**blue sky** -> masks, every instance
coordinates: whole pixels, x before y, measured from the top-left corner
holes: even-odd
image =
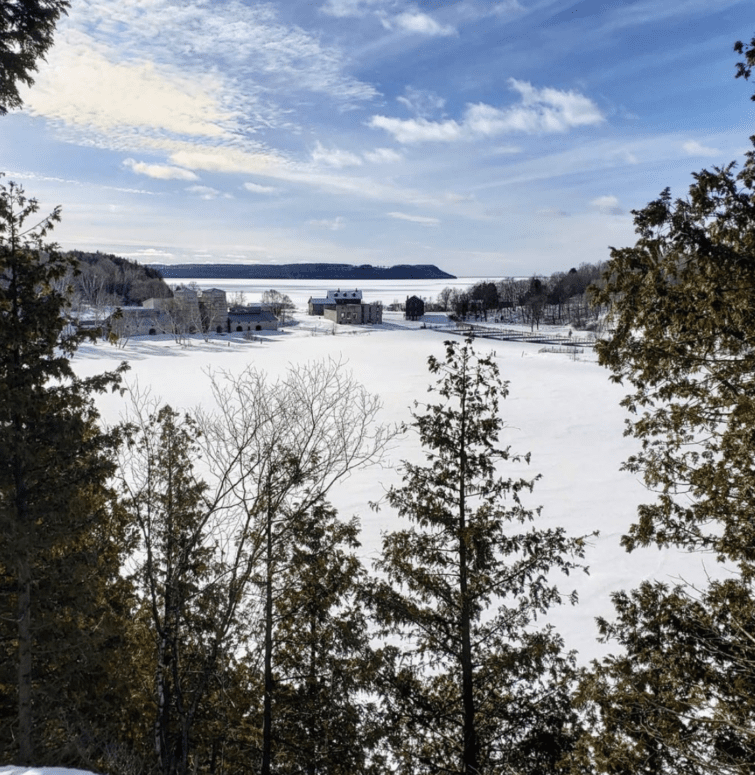
[[[48,208],[61,203],[64,217],[54,236],[63,247],[112,252],[146,262],[204,262],[273,263],[324,261],[364,264],[432,263],[459,276],[494,277],[548,273],[608,258],[608,247],[634,244],[631,209],[640,208],[669,185],[676,196],[685,195],[693,171],[742,159],[753,130],[753,84],[735,79],[734,42],[755,35],[752,0],[411,0],[325,0],[260,3],[243,0],[74,0],[32,88],[23,92],[25,108],[0,119],[0,169]]]

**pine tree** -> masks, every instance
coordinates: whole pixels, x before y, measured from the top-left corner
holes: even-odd
[[[153,685],[151,695],[154,749],[160,771],[165,775],[182,775],[212,759],[212,748],[219,732],[209,730],[214,716],[225,714],[223,684],[235,667],[235,649],[240,647],[238,627],[244,580],[249,574],[249,564],[244,559],[243,536],[232,537],[222,530],[217,501],[208,492],[208,485],[194,474],[194,465],[200,456],[198,424],[188,415],[182,416],[167,405],[150,412],[137,413],[128,427],[128,443],[120,462],[125,507],[140,534],[139,559],[136,571],[143,615],[147,621],[152,642],[147,657],[152,667]]]
[[[320,501],[301,516],[301,521],[293,533],[275,599],[275,686],[272,711],[275,719],[275,772],[288,775],[344,775],[373,772],[370,756],[379,739],[374,707],[366,698],[375,672],[376,660],[370,648],[367,618],[360,604],[367,580],[365,572],[354,552],[359,546],[357,521],[341,522],[327,502]]]
[[[755,709],[751,701],[755,676],[755,589],[755,475],[755,152],[750,151],[740,172],[734,163],[695,173],[687,197],[673,200],[669,188],[635,215],[636,245],[612,250],[602,288],[593,292],[596,302],[610,306],[610,333],[597,346],[600,362],[612,372],[611,380],[628,385],[630,391],[622,402],[630,414],[625,432],[639,440],[641,448],[624,464],[626,469],[640,474],[657,499],[639,506],[637,519],[622,540],[628,551],[649,545],[674,546],[708,555],[725,564],[725,581],[715,580],[717,569],[707,587],[644,585],[638,590],[614,596],[618,619],[600,624],[605,638],[616,641],[627,654],[597,662],[583,685],[584,703],[594,711],[593,733],[585,741],[598,772],[750,773],[755,755]],[[746,51],[740,42],[734,48],[746,56],[736,76],[749,77],[755,58],[755,40]]]
[[[752,669],[753,649],[748,637],[755,626],[755,607],[752,602],[752,589],[735,579],[714,582],[702,591],[685,586],[670,587],[658,582],[644,582],[638,589],[613,595],[616,620],[599,619],[601,639],[618,647],[616,654],[595,663],[583,680],[578,693],[588,714],[587,732],[579,743],[580,753],[573,758],[582,765],[575,771],[586,771],[588,761],[595,772],[617,775],[707,775],[711,773],[742,774],[751,772],[755,737],[755,674]]]
[[[404,462],[403,486],[389,490],[387,500],[411,526],[384,536],[382,555],[376,566],[386,577],[373,594],[375,613],[383,634],[400,637],[405,645],[384,648],[388,666],[383,674],[385,703],[393,731],[393,745],[400,773],[440,773],[554,772],[571,745],[571,713],[566,682],[572,668],[571,655],[563,655],[561,639],[549,628],[533,630],[533,620],[563,599],[549,575],[557,570],[567,573],[581,566],[585,540],[567,537],[563,529],[544,529],[531,525],[539,513],[524,508],[519,494],[531,490],[535,481],[500,477],[499,463],[529,461],[529,455],[519,456],[498,445],[502,424],[498,402],[509,393],[491,356],[477,356],[469,339],[464,345],[447,341],[445,361],[429,358],[430,373],[440,375],[432,390],[441,400],[412,413],[426,459],[425,465]]]
[[[129,588],[119,577],[119,566],[128,547],[127,529],[109,488],[118,434],[101,432],[92,396],[119,384],[119,372],[104,374],[85,380],[76,378],[69,361],[84,336],[66,319],[67,297],[55,286],[72,264],[42,242],[60,216],[59,208],[32,227],[27,223],[36,213],[39,205],[12,182],[0,188],[0,460],[0,566],[3,578],[3,635],[17,672],[13,685],[6,673],[4,683],[16,706],[16,721],[7,725],[6,752],[25,765],[62,751],[75,758],[68,745],[90,724],[89,733],[99,725],[90,693],[98,688],[111,694],[114,684],[104,674],[108,657],[123,638]]]
[[[31,73],[37,69],[38,59],[44,59],[45,54],[52,44],[55,27],[61,15],[66,14],[70,4],[69,0],[5,0],[0,6],[0,116],[6,114],[9,109],[21,107],[22,102],[18,89],[18,82],[30,86],[34,83]]]

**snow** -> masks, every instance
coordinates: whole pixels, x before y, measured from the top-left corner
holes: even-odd
[[[595,616],[612,617],[611,591],[634,588],[644,579],[701,581],[706,577],[702,560],[676,550],[651,548],[626,554],[619,541],[634,519],[637,505],[652,497],[636,477],[620,470],[622,462],[636,449],[636,441],[623,436],[625,413],[619,405],[624,389],[608,381],[608,373],[598,365],[590,349],[576,360],[567,354],[541,352],[542,345],[477,339],[475,347],[482,352],[493,351],[503,377],[510,382],[510,395],[501,405],[507,427],[500,441],[516,452],[532,454],[530,467],[509,465],[510,475],[543,476],[524,501],[529,508],[542,507],[542,525],[565,527],[573,536],[601,532],[591,543],[586,560],[591,572],[561,578],[562,591],[578,590],[578,606],[563,605],[548,617],[583,663],[604,654],[607,649],[596,641]],[[426,367],[429,354],[442,358],[447,333],[396,325],[355,327],[339,325],[331,336],[332,323],[297,313],[298,325],[275,332],[263,332],[251,343],[237,335],[194,337],[183,347],[168,337],[133,338],[121,350],[103,342],[83,346],[73,361],[76,372],[85,377],[114,367],[123,360],[129,363],[128,384],[146,388],[176,408],[211,407],[209,372],[238,372],[250,363],[273,376],[283,373],[289,364],[328,358],[342,359],[364,385],[383,399],[382,422],[408,423],[413,400],[424,401],[432,379]],[[382,531],[394,528],[399,520],[384,501],[376,512],[368,504],[380,501],[389,486],[400,481],[400,460],[421,460],[421,449],[411,430],[394,444],[383,465],[356,472],[331,492],[331,499],[344,519],[357,514],[362,524],[362,553],[367,562],[379,553]],[[98,399],[105,422],[117,422],[127,402],[117,393]]]

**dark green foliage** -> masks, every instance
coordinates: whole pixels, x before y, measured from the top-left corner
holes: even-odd
[[[639,239],[633,248],[612,249],[605,287],[594,294],[600,303],[613,303],[611,336],[598,344],[599,361],[611,370],[613,381],[629,383],[633,391],[621,402],[634,417],[627,422],[627,432],[641,441],[641,450],[626,462],[627,470],[641,472],[647,485],[659,494],[656,502],[641,507],[638,522],[623,541],[628,548],[653,543],[712,551],[717,557],[735,562],[749,575],[755,559],[755,530],[751,516],[755,483],[755,266],[755,159],[750,151],[744,169],[736,174],[734,164],[695,174],[688,198],[673,201],[668,190],[634,216]]]
[[[231,535],[235,527],[227,523],[227,534],[218,522],[217,503],[207,496],[207,484],[196,478],[192,467],[199,456],[197,424],[166,406],[148,414],[137,415],[135,424],[129,426],[128,449],[121,466],[126,509],[140,532],[140,559],[136,575],[141,595],[141,603],[151,642],[144,655],[154,685],[148,690],[154,731],[154,749],[163,775],[185,774],[190,766],[206,766],[229,736],[229,730],[217,728],[216,719],[235,715],[225,705],[229,697],[225,687],[237,671],[234,651],[239,647],[238,614],[244,580],[250,574],[246,563],[235,553],[242,540]]]
[[[744,54],[745,58],[744,62],[738,62],[736,66],[737,70],[735,77],[749,79],[751,75],[753,67],[755,67],[755,37],[753,37],[747,48],[741,41],[737,41],[734,46],[734,51],[740,54]],[[755,102],[755,94],[750,98]]]
[[[533,620],[563,599],[551,577],[553,570],[568,573],[580,566],[585,540],[568,538],[563,529],[540,529],[531,524],[539,513],[525,509],[519,495],[532,489],[534,481],[500,477],[499,463],[530,460],[497,445],[502,425],[498,402],[509,392],[491,356],[477,357],[470,343],[446,342],[446,360],[429,359],[429,371],[440,376],[432,390],[440,399],[412,415],[427,461],[422,465],[404,462],[403,485],[388,492],[388,501],[411,526],[386,535],[377,568],[386,576],[371,598],[382,633],[401,637],[404,646],[387,646],[383,689],[399,773],[443,773],[555,772],[571,745],[571,714],[567,686],[572,659],[561,652],[561,640],[551,629],[534,630]]]
[[[70,4],[69,0],[4,0],[0,5],[0,115],[6,114],[8,110],[21,107],[22,103],[18,89],[19,82],[30,87],[34,83],[31,73],[36,71],[38,62],[52,45],[55,26],[62,14],[66,14]]]
[[[755,645],[747,635],[755,630],[755,611],[751,587],[741,581],[731,580],[712,583],[703,593],[685,586],[669,589],[665,584],[647,582],[634,592],[613,595],[618,619],[611,623],[599,619],[601,638],[621,646],[621,653],[596,664],[579,691],[590,707],[590,732],[579,745],[598,772],[619,775],[750,773],[755,744],[755,674],[751,668],[755,659]]]
[[[304,514],[292,535],[287,559],[281,573],[275,603],[275,631],[273,715],[275,744],[273,771],[280,774],[341,775],[385,771],[371,769],[370,756],[380,736],[374,708],[366,699],[376,667],[376,659],[369,646],[368,623],[360,602],[366,583],[366,574],[354,551],[359,547],[357,522],[342,523],[328,504],[320,501]]]
[[[3,672],[2,744],[5,757],[27,764],[33,761],[82,763],[82,737],[89,737],[86,747],[96,759],[99,746],[114,742],[110,701],[121,705],[124,688],[109,671],[127,637],[125,622],[130,606],[129,587],[119,576],[119,567],[130,542],[124,519],[109,487],[118,435],[101,431],[92,395],[119,386],[119,373],[103,374],[83,381],[75,377],[69,360],[85,336],[66,323],[67,293],[56,285],[70,268],[70,261],[58,255],[52,245],[43,246],[43,240],[59,217],[58,209],[31,228],[27,222],[37,213],[37,203],[13,183],[0,187],[0,500],[0,560],[2,611],[0,625],[6,667],[15,666],[15,679]]]
[[[615,595],[616,623],[599,622],[603,636],[620,644],[627,653],[597,663],[583,684],[583,697],[594,716],[593,735],[585,740],[589,756],[600,773],[750,773],[755,759],[755,709],[751,703],[755,686],[755,604],[752,586],[755,573],[755,377],[755,153],[748,152],[741,172],[732,164],[695,173],[687,198],[673,201],[669,190],[634,215],[638,240],[632,248],[612,249],[603,287],[593,293],[598,303],[611,305],[611,334],[597,345],[601,363],[610,369],[613,381],[627,384],[631,391],[622,402],[631,414],[625,433],[640,440],[640,450],[625,463],[625,469],[640,474],[657,499],[638,508],[638,520],[622,540],[628,550],[653,544],[709,553],[726,565],[704,589],[645,584],[637,591]],[[750,47],[737,75],[749,78],[753,57]]]

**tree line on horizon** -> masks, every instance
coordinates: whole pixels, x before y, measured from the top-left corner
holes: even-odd
[[[577,267],[572,267],[568,272],[558,271],[548,276],[534,276],[530,278],[518,278],[512,277],[495,280],[480,280],[465,290],[449,287],[443,288],[435,300],[426,307],[430,310],[449,312],[459,319],[501,323],[524,323],[539,328],[540,323],[552,325],[570,325],[578,329],[597,330],[599,320],[606,310],[603,306],[594,302],[590,295],[592,288],[602,285],[605,265],[602,261],[595,264],[584,262]]]
[[[553,627],[535,626],[536,616],[572,599],[554,582],[588,563],[589,538],[542,527],[527,501],[538,477],[506,477],[506,465],[529,458],[500,444],[501,410],[509,388],[491,357],[476,352],[472,341],[447,341],[443,358],[429,357],[430,397],[414,405],[409,426],[421,441],[422,460],[401,463],[401,481],[385,494],[402,527],[387,533],[371,570],[358,558],[359,522],[341,520],[327,499],[330,489],[357,467],[378,463],[399,430],[376,423],[380,403],[334,361],[296,365],[274,383],[260,370],[214,375],[214,408],[180,413],[131,388],[130,417],[113,428],[102,427],[96,396],[125,389],[125,367],[80,379],[70,364],[78,345],[95,335],[72,324],[69,274],[77,260],[46,241],[61,216],[59,208],[37,221],[38,203],[12,182],[0,189],[0,756],[18,764],[80,767],[114,775],[185,775],[192,773],[468,775],[694,775],[750,773],[755,755],[755,481],[755,150],[738,172],[734,164],[695,173],[687,198],[673,200],[668,190],[634,214],[637,242],[614,250],[591,294],[611,315],[611,332],[596,344],[600,362],[626,389],[627,429],[639,446],[624,467],[640,475],[652,493],[621,540],[627,551],[653,545],[706,554],[719,570],[702,586],[647,581],[613,596],[614,619],[598,621],[599,637],[615,645],[612,654],[580,669]],[[15,0],[8,7],[40,14],[43,54],[65,1]],[[739,77],[749,78],[755,62],[755,37],[748,45],[737,43]],[[38,44],[14,76],[23,80],[41,49]],[[14,15],[0,15],[3,31],[14,28]],[[18,99],[7,87],[0,108]]]

